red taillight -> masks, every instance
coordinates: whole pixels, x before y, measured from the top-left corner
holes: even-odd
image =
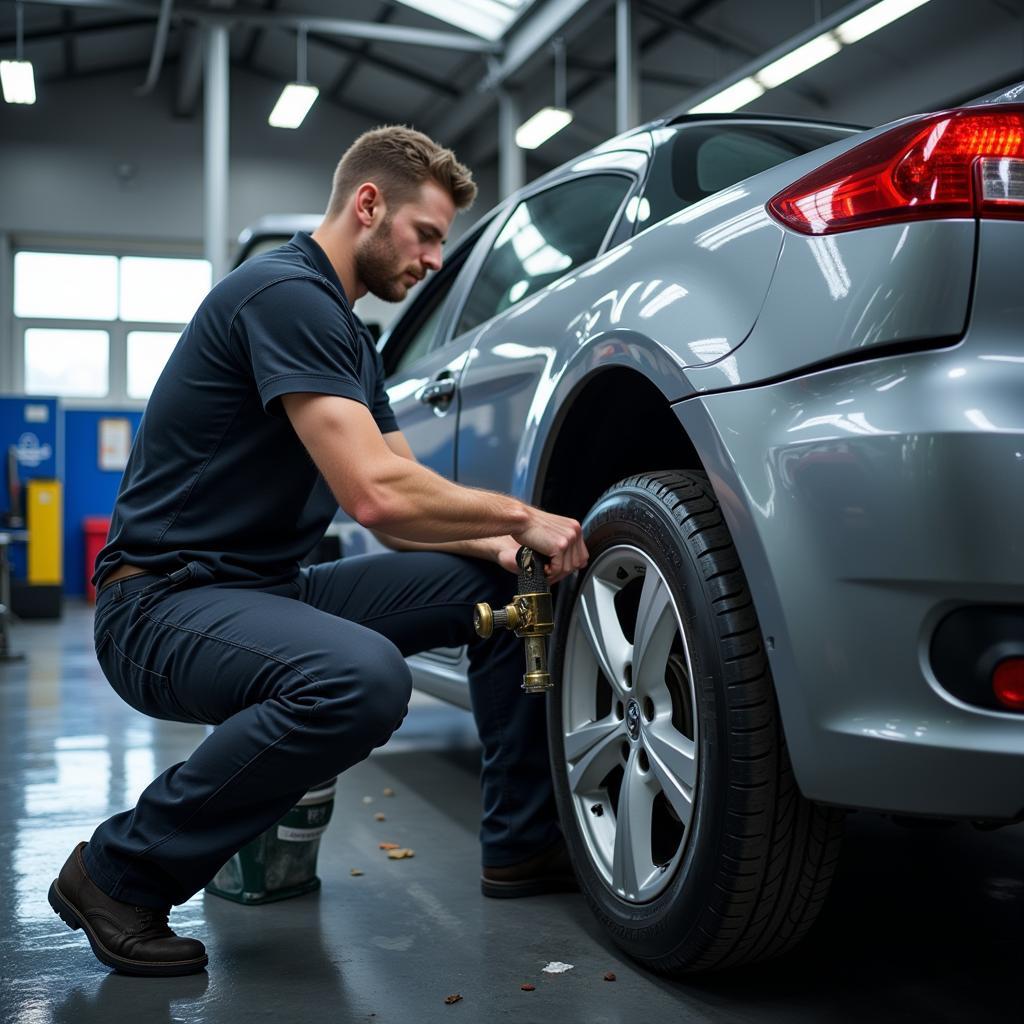
[[[1024,104],[952,110],[899,126],[847,152],[795,182],[770,200],[767,208],[782,223],[805,234],[825,234],[888,223],[952,217],[1024,217]]]
[[[994,694],[999,702],[1006,707],[1012,710],[1024,711],[1024,658],[1016,657],[1002,660],[996,667],[993,673],[992,682]]]

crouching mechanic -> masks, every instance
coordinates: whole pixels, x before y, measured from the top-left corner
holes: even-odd
[[[387,741],[406,715],[412,680],[404,656],[430,648],[469,644],[471,701],[483,746],[482,888],[488,896],[519,896],[571,887],[571,873],[556,822],[545,745],[544,702],[521,694],[522,648],[511,632],[483,643],[471,629],[474,602],[506,602],[520,544],[551,556],[547,577],[553,583],[587,564],[580,524],[501,494],[457,486],[418,464],[398,428],[383,388],[383,362],[350,304],[368,291],[393,302],[442,261],[441,248],[456,211],[470,205],[477,190],[467,169],[423,134],[389,126],[360,136],[337,165],[328,212],[320,227],[242,265],[213,288],[185,330],[150,398],[119,492],[107,545],[96,560],[95,650],[114,691],[136,709],[157,718],[217,725],[185,762],[170,767],[144,790],[135,808],[110,818],[73,851],[50,889],[50,904],[72,928],[83,928],[99,960],[125,973],[168,975],[201,970],[208,960],[202,942],[173,933],[167,914],[203,887],[235,851],[273,825],[311,786],[354,765]],[[370,555],[299,569],[299,562],[317,543],[339,506],[398,552]]]

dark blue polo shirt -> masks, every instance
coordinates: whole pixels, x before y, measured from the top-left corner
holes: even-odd
[[[108,542],[97,558],[93,582],[98,586],[113,569],[125,563],[156,573],[170,573],[196,561],[215,578],[244,585],[277,581],[295,574],[299,561],[314,547],[337,511],[337,503],[281,408],[280,395],[312,391],[356,400],[368,406],[382,433],[399,429],[383,387],[384,369],[370,333],[352,311],[334,269],[320,246],[307,233],[299,233],[287,244],[244,263],[211,290],[184,331],[154,389],[136,436],[115,506]]]

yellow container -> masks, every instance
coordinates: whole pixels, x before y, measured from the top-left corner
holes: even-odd
[[[62,538],[63,534],[62,486],[59,480],[33,479],[27,482],[26,505],[26,517],[29,536],[27,544],[27,583],[32,586],[63,586]]]

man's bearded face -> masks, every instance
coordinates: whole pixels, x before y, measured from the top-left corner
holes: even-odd
[[[390,212],[362,242],[355,251],[355,268],[357,275],[370,293],[385,301],[398,302],[404,299],[410,287],[423,277],[426,270],[415,263],[409,264],[400,254],[393,235],[393,221]]]

